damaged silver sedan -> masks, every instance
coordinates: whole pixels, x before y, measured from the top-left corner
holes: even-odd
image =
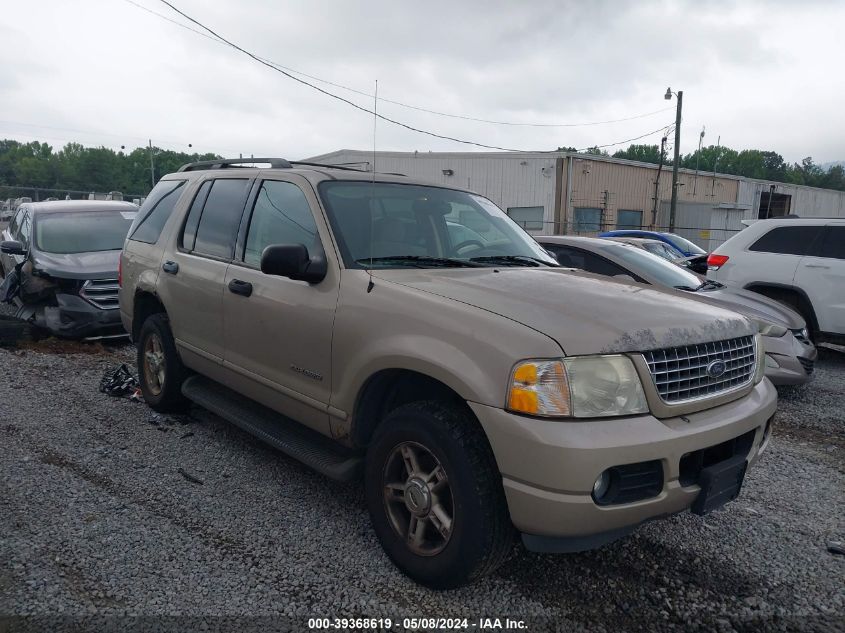
[[[124,335],[118,308],[118,267],[120,252],[138,208],[133,203],[113,201],[53,201],[20,205],[8,228],[3,231],[0,247],[0,271],[4,278],[0,290],[0,300],[18,305],[18,317],[56,336],[68,338],[98,338]]]

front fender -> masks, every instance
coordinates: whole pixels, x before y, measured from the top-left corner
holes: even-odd
[[[406,369],[426,375],[445,384],[465,400],[502,408],[511,370],[517,361],[528,358],[561,356],[563,350],[553,339],[515,321],[480,308],[383,280],[378,280],[371,292],[367,292],[367,278],[354,274],[362,271],[345,271],[335,322],[332,351],[332,407],[338,415],[352,414],[359,393],[372,375],[385,369]]]

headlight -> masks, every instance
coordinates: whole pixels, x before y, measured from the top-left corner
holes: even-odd
[[[570,393],[565,369],[561,360],[528,360],[520,363],[513,369],[509,391],[507,408],[511,411],[541,416],[570,416]]]
[[[766,363],[766,356],[762,341],[761,335],[757,334],[754,338],[754,346],[756,358],[756,364],[754,378],[754,384],[757,384],[762,381],[765,373]]]
[[[644,413],[648,411],[648,406],[640,380],[632,362],[628,357],[620,355],[607,356],[577,357],[564,359],[570,386],[573,415],[577,417],[592,417],[626,415]]]
[[[560,360],[530,360],[519,363],[513,370],[508,399],[508,407],[511,411],[549,417],[597,417],[639,414],[648,412],[648,406],[639,378],[630,359],[621,355],[564,358]]]
[[[773,323],[760,320],[756,320],[756,325],[757,323],[759,333],[764,336],[779,337],[784,336],[788,330],[786,327]]]

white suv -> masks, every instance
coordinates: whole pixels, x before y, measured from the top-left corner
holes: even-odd
[[[731,238],[709,256],[707,277],[730,286],[742,287],[782,301],[796,308],[805,319],[816,341],[845,342],[845,218],[832,219],[818,218],[778,218],[758,221]]]

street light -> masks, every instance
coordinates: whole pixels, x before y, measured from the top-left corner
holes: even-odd
[[[675,132],[674,159],[670,209],[669,231],[674,232],[676,214],[677,200],[679,158],[681,119],[682,111],[683,91],[674,92],[668,87],[664,97],[667,100],[671,100],[673,93],[677,98],[677,102]]]

